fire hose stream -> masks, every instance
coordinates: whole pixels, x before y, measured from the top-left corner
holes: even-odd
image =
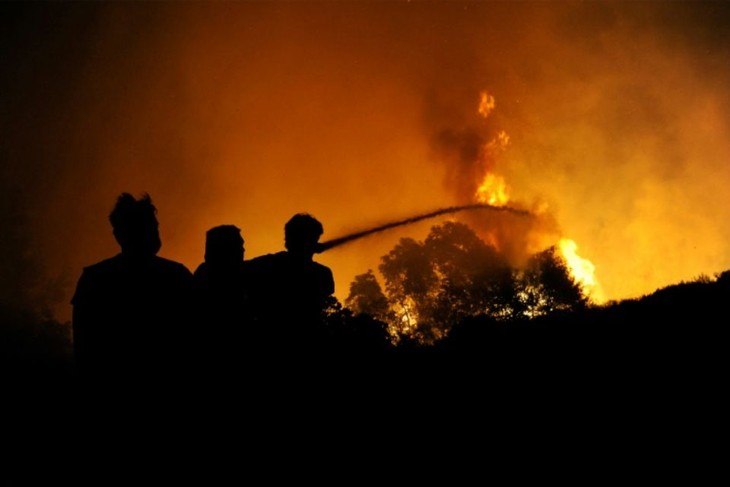
[[[485,209],[493,211],[508,212],[523,216],[533,216],[531,212],[506,206],[497,206],[480,203],[467,205],[455,206],[440,209],[427,213],[377,226],[366,230],[360,231],[341,237],[333,239],[320,243],[316,252],[321,253],[328,250],[367,236],[393,228],[418,222],[419,221],[443,215],[469,210]]]

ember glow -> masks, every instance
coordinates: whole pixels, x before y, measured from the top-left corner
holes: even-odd
[[[573,275],[592,280],[607,300],[633,298],[671,284],[730,269],[730,137],[730,5],[726,2],[555,1],[361,2],[0,2],[0,192],[3,228],[0,257],[0,299],[49,309],[61,320],[70,318],[70,296],[83,267],[118,252],[106,217],[119,192],[149,192],[157,206],[163,245],[160,254],[195,268],[203,259],[205,230],[223,223],[242,228],[247,258],[283,249],[283,225],[295,212],[308,211],[324,223],[323,241],[439,208],[458,207],[484,201],[526,210],[537,218],[519,218],[509,212],[471,211],[441,217],[461,220],[519,264],[532,254],[568,238],[576,243]],[[401,227],[319,254],[316,259],[334,269],[337,297],[344,299],[354,276],[373,268],[401,237],[424,238],[438,219]]]
[[[491,112],[495,107],[495,101],[494,97],[487,92],[483,90],[480,94],[480,99],[478,111],[482,117],[487,118]]]

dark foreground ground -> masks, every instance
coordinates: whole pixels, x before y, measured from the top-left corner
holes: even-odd
[[[334,352],[327,350],[308,351],[304,354],[253,357],[236,363],[237,371],[231,368],[190,366],[186,373],[196,385],[219,384],[300,386],[319,385],[330,391],[359,386],[396,393],[413,388],[459,388],[461,392],[478,393],[501,387],[524,391],[534,390],[557,391],[574,394],[591,390],[628,394],[647,394],[652,388],[668,391],[672,389],[707,393],[723,387],[727,380],[727,330],[730,323],[730,281],[725,274],[716,281],[686,283],[668,287],[637,300],[628,300],[578,312],[564,313],[516,323],[498,323],[486,317],[471,318],[455,327],[449,337],[434,346],[424,347],[405,346],[387,347],[380,343],[357,343],[351,336],[346,342],[330,344]],[[81,386],[73,358],[69,325],[36,318],[32,314],[4,310],[0,355],[5,383],[10,383],[77,387]]]
[[[253,472],[273,478],[285,474],[321,479],[338,471],[337,482],[366,478],[380,469],[397,467],[405,479],[429,478],[438,470],[450,484],[459,480],[460,473],[469,472],[469,478],[493,478],[500,471],[514,478],[597,479],[670,479],[695,483],[709,475],[724,474],[723,444],[727,434],[728,336],[730,289],[727,280],[672,286],[640,299],[508,325],[480,317],[462,322],[445,340],[432,347],[387,347],[349,340],[335,352],[277,359],[273,356],[252,357],[231,367],[193,367],[181,379],[109,384],[81,382],[74,366],[67,327],[22,313],[5,313],[0,347],[5,443],[35,462],[35,470],[22,470],[20,479],[44,469],[38,452],[43,449],[56,459],[67,453],[72,456],[54,476],[91,477],[91,484],[152,468],[158,475],[188,480],[202,458],[212,459],[217,467],[196,472],[207,484],[219,473],[249,477]],[[106,465],[104,473],[79,466]],[[161,455],[175,462],[163,463]]]

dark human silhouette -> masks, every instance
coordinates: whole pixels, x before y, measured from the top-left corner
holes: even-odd
[[[239,228],[234,225],[220,225],[206,231],[206,239],[204,260],[194,272],[194,287],[196,308],[197,336],[197,348],[201,357],[202,367],[215,374],[226,374],[235,370],[241,359],[248,353],[244,347],[251,341],[246,339],[246,334],[250,332],[250,314],[244,257],[244,241]]]
[[[129,380],[131,385],[147,383],[169,382],[183,374],[183,367],[189,335],[190,306],[192,294],[192,274],[183,264],[157,256],[161,246],[156,209],[148,193],[137,199],[128,193],[121,193],[109,217],[115,238],[122,250],[115,256],[84,268],[72,300],[73,310],[72,325],[74,354],[80,378],[93,384],[120,384]]]
[[[250,280],[251,299],[256,331],[262,341],[263,348],[270,351],[280,352],[279,358],[301,358],[303,354],[312,357],[316,355],[315,349],[324,343],[323,314],[329,300],[333,298],[335,288],[332,269],[313,260],[323,228],[322,224],[310,214],[300,213],[293,216],[285,225],[285,251],[260,256],[248,261]]]

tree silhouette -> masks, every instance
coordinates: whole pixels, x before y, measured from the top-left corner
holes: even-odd
[[[432,264],[431,260],[422,243],[410,238],[402,238],[398,244],[387,254],[381,258],[379,269],[385,280],[385,286],[386,292],[395,310],[395,321],[394,326],[402,335],[420,335],[425,330],[425,324],[429,317],[431,304],[438,286],[438,277]]]
[[[388,300],[371,268],[365,273],[356,276],[350,286],[350,291],[348,296],[345,301],[345,306],[351,310],[355,315],[362,314],[366,314],[382,321],[388,321],[393,317]]]
[[[588,300],[581,286],[572,278],[564,260],[556,254],[556,248],[553,246],[544,251],[534,255],[530,258],[522,276],[522,291],[521,295],[525,303],[526,314],[531,317],[544,315],[557,311],[576,311],[586,307]]]
[[[487,313],[497,316],[505,316],[514,312],[515,304],[515,274],[503,255],[480,239],[472,229],[463,223],[448,222],[438,226],[434,226],[425,241],[425,249],[431,260],[439,280],[439,291],[436,297],[432,314],[434,321],[451,325],[466,317]]]
[[[507,321],[540,316],[558,311],[583,309],[587,304],[587,299],[582,289],[571,276],[566,264],[553,247],[531,257],[523,270],[510,265],[506,256],[491,245],[487,244],[467,225],[459,222],[448,222],[432,227],[424,242],[404,237],[389,253],[382,257],[378,268],[384,280],[384,292],[372,270],[358,276],[353,281],[345,305],[356,314],[366,314],[388,323],[390,332],[398,339],[414,340],[422,344],[432,344],[447,336],[453,326],[470,317],[485,315],[500,321]]]
[[[504,257],[497,250],[480,239],[469,226],[456,222],[447,222],[441,225],[434,226],[424,242],[418,242],[412,239],[402,239],[390,253],[383,257],[379,269],[385,280],[385,289],[392,307],[396,309],[396,322],[394,326],[402,335],[410,335],[421,342],[432,343],[444,337],[453,325],[468,316],[489,313],[498,316],[513,312],[515,299],[515,288],[514,273]]]

